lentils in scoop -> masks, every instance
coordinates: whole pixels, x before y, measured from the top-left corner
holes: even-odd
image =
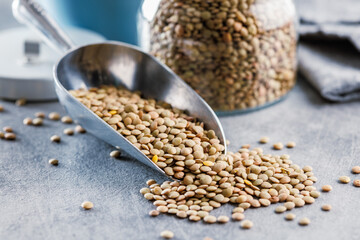
[[[205,130],[203,123],[188,115],[179,109],[173,108],[168,104],[157,101],[153,99],[143,99],[138,93],[134,93],[124,89],[118,89],[115,87],[107,86],[100,88],[93,88],[89,90],[74,90],[70,93],[100,117],[118,132],[128,139],[131,143],[145,154],[150,159],[157,158],[157,161],[153,161],[156,165],[164,170],[168,175],[178,179],[183,179],[187,173],[197,174],[211,171],[211,167],[203,164],[206,160],[208,165],[212,165],[225,149],[213,130]],[[222,168],[220,165],[215,168]]]

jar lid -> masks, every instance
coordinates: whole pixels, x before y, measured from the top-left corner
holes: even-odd
[[[54,64],[62,57],[58,53],[46,45],[37,34],[24,27],[4,30],[0,32],[0,98],[14,100],[22,98],[32,101],[53,100],[57,98],[54,87],[52,71]],[[87,30],[76,28],[65,29],[74,41],[82,45],[104,41],[104,38],[98,34]]]

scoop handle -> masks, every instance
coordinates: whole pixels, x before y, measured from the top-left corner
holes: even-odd
[[[13,14],[17,21],[24,24],[33,29],[39,34],[47,44],[57,51],[62,54],[75,47],[76,46],[63,30],[59,26],[54,19],[51,18],[46,12],[38,3],[31,0],[14,0],[12,4],[12,8]]]

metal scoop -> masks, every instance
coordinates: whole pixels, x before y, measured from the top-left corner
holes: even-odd
[[[13,13],[17,20],[31,27],[43,36],[46,43],[64,55],[54,67],[54,73],[55,87],[59,100],[72,118],[85,128],[89,132],[112,145],[121,149],[134,158],[164,174],[163,170],[154,163],[126,139],[95,114],[76,99],[67,91],[82,88],[98,87],[104,85],[123,86],[132,91],[140,91],[145,97],[164,101],[179,109],[187,110],[190,115],[204,122],[206,128],[213,129],[226,149],[225,136],[221,124],[214,112],[200,96],[182,80],[166,66],[147,53],[142,52],[139,48],[120,42],[107,42],[76,47],[70,39],[46,13],[38,4],[30,0],[15,0],[12,5]]]

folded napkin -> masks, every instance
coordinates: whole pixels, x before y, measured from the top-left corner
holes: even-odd
[[[320,93],[325,98],[334,101],[347,101],[360,99],[360,0],[297,0],[296,3],[300,20],[299,32],[300,36],[300,42],[298,54],[299,66],[299,70],[306,78]]]

